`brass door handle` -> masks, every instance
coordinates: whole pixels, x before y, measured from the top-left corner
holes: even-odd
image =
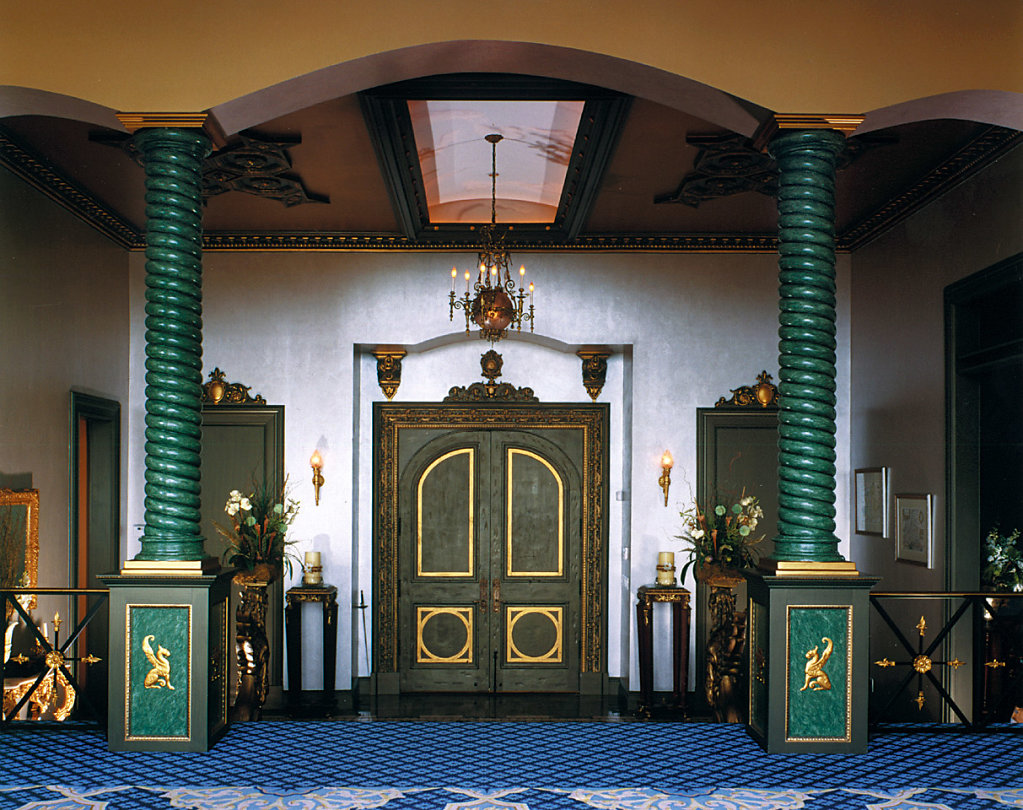
[[[487,578],[481,578],[480,583],[480,591],[479,598],[475,603],[479,608],[481,613],[485,613],[487,611],[488,603],[487,595],[488,597],[488,582]]]
[[[501,580],[495,580],[493,584],[493,612],[499,613],[501,608]]]

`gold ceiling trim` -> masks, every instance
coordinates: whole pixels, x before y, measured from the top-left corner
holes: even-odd
[[[143,128],[171,128],[204,129],[209,113],[157,112],[120,112],[115,115],[128,132],[133,134]]]

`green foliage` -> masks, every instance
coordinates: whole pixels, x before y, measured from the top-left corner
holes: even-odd
[[[987,535],[984,542],[986,557],[986,564],[982,573],[982,584],[996,590],[1005,590],[1023,593],[1023,549],[1020,544],[1020,529],[1015,529],[1008,535],[1002,535],[999,526],[994,526]]]
[[[682,581],[691,567],[698,572],[702,567],[714,565],[736,570],[756,565],[759,555],[755,546],[764,539],[763,535],[756,536],[755,531],[763,512],[757,497],[744,494],[733,502],[726,498],[717,498],[705,506],[695,502],[680,513],[684,523],[683,534],[676,536],[689,546],[683,551],[690,556],[680,572]]]
[[[246,497],[238,489],[231,492],[224,508],[231,521],[230,528],[215,524],[217,531],[229,542],[223,556],[228,564],[250,570],[261,564],[267,564],[275,571],[286,570],[290,577],[292,570],[292,560],[298,561],[297,557],[287,549],[296,542],[287,539],[288,528],[297,516],[299,503],[287,496],[287,481],[278,491],[262,483],[253,482],[253,491]]]

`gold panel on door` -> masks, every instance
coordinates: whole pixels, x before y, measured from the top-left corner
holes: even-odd
[[[473,661],[473,607],[428,607],[418,606],[417,611],[416,636],[416,663],[470,665]],[[460,638],[459,632],[464,632],[465,638],[464,644],[456,653],[446,655],[440,650],[431,650],[429,644],[439,638],[447,641]],[[458,641],[454,642],[452,649],[458,647]],[[429,627],[431,620],[435,625]]]
[[[474,577],[475,489],[475,448],[469,447],[448,452],[434,460],[425,470],[417,483],[416,526],[416,575],[422,577]],[[466,484],[464,488],[445,485],[439,481],[442,467],[464,461],[466,469]],[[440,534],[431,533],[430,509],[436,509],[444,516],[443,530]],[[449,555],[460,546],[464,549],[464,566],[451,565]],[[461,532],[453,533],[452,527],[459,524],[457,514],[466,516]],[[436,483],[430,481],[432,475]]]
[[[506,531],[506,575],[510,577],[561,577],[564,573],[564,483],[560,474],[544,457],[529,451],[510,447],[507,452]],[[515,548],[516,510],[517,498],[522,499],[529,497],[546,497],[556,509],[538,511],[542,514],[549,515],[554,514],[556,522],[545,526],[533,524],[522,527],[522,535],[529,539],[529,547],[535,550],[544,548],[544,533],[548,535],[547,547],[554,550],[554,564],[546,567],[526,568],[520,560],[517,567],[514,552]],[[516,487],[515,464],[516,457],[520,457],[529,465],[534,476],[539,472],[546,472],[554,486],[547,492],[539,485],[544,483],[538,476],[534,480],[534,492],[523,493]]]
[[[563,659],[564,626],[562,606],[506,606],[506,662],[510,664],[541,663],[561,663]],[[541,629],[541,646],[543,646],[547,637],[554,639],[549,648],[544,651],[538,649],[523,652],[516,643],[515,630],[524,621],[533,624],[534,635],[537,629]],[[525,640],[521,637],[519,641],[525,645]]]

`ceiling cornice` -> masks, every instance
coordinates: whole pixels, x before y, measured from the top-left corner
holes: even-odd
[[[837,237],[836,248],[841,252],[855,251],[1023,142],[1023,132],[991,126],[905,192]],[[218,231],[204,233],[205,251],[458,251],[478,248],[478,239],[471,231],[463,235],[441,235],[434,241],[409,239],[394,233],[311,232],[263,233]],[[68,177],[62,171],[11,138],[10,134],[0,127],[0,164],[123,248],[136,251],[145,249],[145,233]],[[773,252],[778,248],[775,235],[614,233],[581,235],[570,241],[520,238],[511,243],[515,249],[554,252],[735,252],[752,253]]]

